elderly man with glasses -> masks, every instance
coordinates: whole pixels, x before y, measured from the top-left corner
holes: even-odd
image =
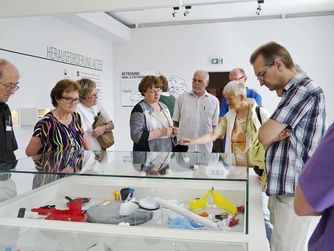
[[[270,91],[282,90],[282,98],[272,116],[259,129],[259,140],[267,148],[265,157],[267,174],[266,194],[271,196],[272,202],[273,229],[271,241],[271,251],[283,250],[287,251],[304,250],[309,229],[312,222],[310,218],[297,216],[294,211],[293,203],[295,194],[295,188],[298,182],[298,177],[308,160],[319,144],[325,132],[325,100],[323,91],[306,74],[298,73],[290,54],[286,48],[275,42],[269,42],[256,49],[251,56],[250,61],[261,86],[266,86]]]
[[[238,81],[244,84],[246,87],[246,93],[248,98],[254,98],[258,106],[262,106],[262,98],[260,94],[253,89],[248,88],[246,85],[246,83],[248,78],[245,72],[242,68],[235,68],[229,72],[229,80],[232,81]],[[228,105],[225,97],[223,97],[221,101],[220,112],[219,116],[221,120],[229,110],[229,106]]]
[[[197,138],[209,133],[218,125],[219,113],[219,102],[216,97],[206,91],[209,81],[209,73],[203,70],[197,70],[194,74],[192,80],[192,91],[184,93],[178,96],[176,102],[174,109],[173,118],[174,126],[179,127],[178,139],[183,138]],[[190,152],[212,152],[212,142],[210,142],[205,144],[191,145],[188,150]]]
[[[19,89],[18,83],[19,77],[18,71],[15,66],[6,60],[0,58],[0,137],[1,141],[0,148],[0,163],[10,161],[16,160],[14,152],[18,148],[13,129],[11,114],[10,109],[6,103],[11,95],[15,93],[15,91]]]

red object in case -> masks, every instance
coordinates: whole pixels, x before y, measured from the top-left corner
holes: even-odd
[[[54,208],[42,208],[44,207],[30,209],[32,212],[36,212],[41,215],[46,215],[48,216],[44,219],[53,220],[71,221],[78,222],[83,222],[87,221],[87,217],[88,218],[86,214],[82,212],[82,201],[80,200],[76,200],[67,203],[68,209],[62,210],[61,210]]]
[[[233,216],[230,220],[229,225],[229,227],[232,227],[238,224],[239,223],[239,219],[238,219]]]
[[[238,206],[237,208],[237,212],[242,213],[244,213],[245,208],[242,204],[242,206]]]

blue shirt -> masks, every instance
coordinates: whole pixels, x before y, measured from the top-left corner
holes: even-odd
[[[246,93],[248,98],[252,98],[255,99],[258,106],[262,106],[262,98],[255,90],[251,89],[250,89],[246,87]],[[224,117],[224,116],[229,110],[228,104],[227,103],[225,97],[223,97],[221,103],[220,112],[219,117]]]

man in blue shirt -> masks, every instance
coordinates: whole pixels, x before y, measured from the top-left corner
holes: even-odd
[[[244,70],[240,68],[236,68],[232,70],[231,70],[229,74],[229,80],[232,81],[239,81],[245,85],[246,85],[247,77]],[[258,106],[262,106],[262,97],[254,90],[246,87],[246,94],[248,98],[252,98],[255,99]],[[229,106],[228,105],[225,97],[223,97],[221,101],[220,109],[219,120],[221,120],[229,110]],[[216,146],[219,150],[218,151],[224,152],[225,150],[225,139],[222,140],[218,139],[218,143],[215,143],[215,148]],[[219,142],[219,141],[222,141],[221,145]],[[220,146],[217,147],[216,144],[220,145]]]
[[[232,81],[239,81],[245,85],[246,85],[247,77],[244,70],[240,68],[234,68],[229,74],[229,80]],[[262,106],[262,97],[254,90],[246,87],[247,97],[255,99],[258,105],[258,106]],[[221,103],[220,112],[220,116],[219,114],[220,119],[225,116],[225,115],[229,110],[228,104],[227,103],[225,97],[223,97]]]

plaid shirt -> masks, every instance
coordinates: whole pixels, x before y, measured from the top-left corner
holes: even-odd
[[[313,81],[305,75],[301,74],[296,74],[284,88],[285,93],[277,108],[270,118],[282,124],[288,124],[291,128],[291,136],[281,141],[271,144],[267,150],[266,154],[267,184],[267,189],[266,191],[268,195],[279,195],[294,196],[295,188],[297,183],[297,179],[303,168],[306,162],[310,157],[320,142],[325,132],[325,101],[324,94],[321,88],[315,86]]]

